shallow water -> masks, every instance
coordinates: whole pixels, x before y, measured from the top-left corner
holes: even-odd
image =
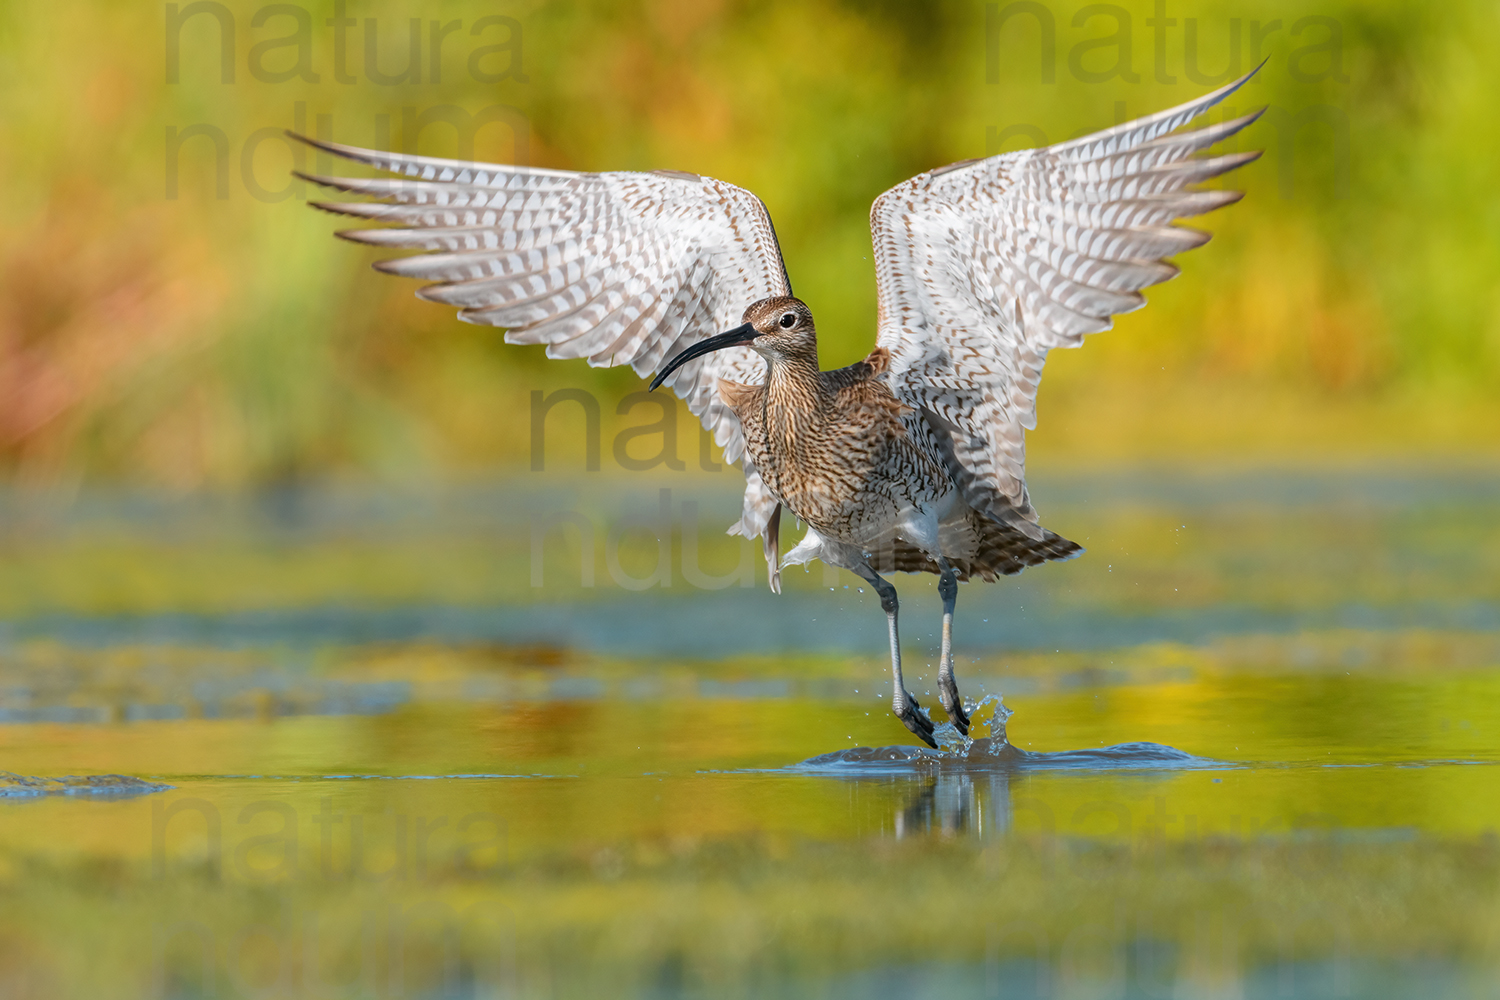
[[[650,516],[657,488],[623,484],[605,504],[591,485],[478,487],[412,496],[327,490],[257,501],[87,495],[62,505],[11,495],[0,608],[0,827],[0,996],[1032,997],[1500,997],[1500,477],[1456,468],[1404,479],[1342,472],[1062,478],[1037,498],[1049,521],[1091,547],[1086,559],[959,595],[960,682],[976,708],[972,743],[942,728],[943,752],[917,748],[889,713],[880,612],[849,578],[791,574],[784,598],[738,587],[627,591],[599,559],[593,588],[582,585],[576,547],[543,548],[545,585],[532,588],[530,517],[563,506],[594,520],[601,538],[622,518]],[[900,578],[910,685],[928,706],[936,599],[928,582]],[[706,572],[730,573],[738,550],[711,537],[734,500],[721,483],[696,483],[673,496],[701,500]],[[622,540],[615,568],[644,577],[655,541]]]

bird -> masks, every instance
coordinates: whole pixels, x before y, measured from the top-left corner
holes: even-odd
[[[875,347],[863,361],[834,371],[819,369],[814,313],[794,294],[768,209],[753,193],[727,182],[682,171],[583,172],[443,159],[364,149],[292,134],[316,149],[397,176],[367,179],[298,173],[304,181],[372,200],[312,202],[321,209],[378,225],[336,234],[357,243],[422,253],[377,262],[378,271],[427,281],[417,296],[454,307],[463,321],[504,328],[507,343],[545,345],[548,358],[584,358],[593,366],[624,365],[675,392],[713,435],[727,462],[740,462],[746,481],[741,518],[727,533],[762,540],[771,591],[781,593],[781,569],[818,560],[852,572],[873,587],[888,622],[893,714],[929,747],[938,748],[935,722],[903,681],[897,590],[882,573],[936,573],[943,610],[937,696],[953,728],[967,737],[971,721],[953,671],[953,623],[959,582],[990,581],[1082,553],[1079,545],[1040,525],[1025,480],[1025,432],[1035,427],[1036,393],[1047,354],[1112,327],[1112,317],[1144,306],[1142,291],[1179,273],[1168,258],[1206,243],[1210,234],[1174,224],[1238,201],[1243,192],[1196,186],[1255,159],[1260,152],[1206,152],[1251,124],[1262,112],[1183,129],[1246,83],[1254,71],[1188,103],[1068,141],[940,166],[897,185],[875,199],[870,217],[879,303]],[[783,556],[779,553],[783,510],[806,525],[805,536]]]

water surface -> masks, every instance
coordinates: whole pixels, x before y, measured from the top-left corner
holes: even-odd
[[[945,730],[943,752],[917,748],[890,714],[879,606],[848,577],[792,574],[783,599],[742,587],[626,590],[600,552],[593,587],[582,585],[579,538],[556,534],[543,549],[544,585],[531,587],[532,520],[537,509],[583,511],[605,536],[620,519],[648,516],[658,491],[620,487],[608,505],[586,487],[478,487],[413,497],[331,490],[257,501],[88,496],[54,508],[12,495],[0,596],[0,804],[0,985],[13,996],[1019,997],[1490,997],[1500,995],[1500,529],[1497,479],[1471,469],[1400,480],[1363,472],[1064,479],[1040,500],[1051,522],[1091,547],[1086,559],[959,595],[960,678],[977,711],[973,743]],[[911,687],[929,706],[936,599],[928,582],[901,578]],[[732,499],[721,483],[673,489],[700,502],[704,571],[732,573],[738,544],[713,538]],[[657,543],[640,531],[621,542],[617,566],[644,577]]]

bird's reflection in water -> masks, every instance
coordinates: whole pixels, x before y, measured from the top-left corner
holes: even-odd
[[[908,784],[904,801],[894,812],[894,835],[897,839],[935,833],[945,837],[965,835],[979,837],[1000,836],[1010,829],[1012,814],[1010,783],[1014,775],[1010,772],[996,772],[985,775],[940,772],[915,778]]]

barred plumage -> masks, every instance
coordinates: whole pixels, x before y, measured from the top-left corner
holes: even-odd
[[[1039,524],[1025,485],[1025,431],[1035,426],[1035,395],[1047,353],[1110,327],[1113,315],[1144,306],[1141,290],[1178,273],[1164,258],[1206,243],[1208,235],[1173,223],[1238,200],[1238,192],[1188,189],[1252,160],[1258,153],[1196,156],[1250,124],[1259,114],[1175,132],[1243,85],[1247,76],[1198,100],[1070,142],[941,167],[881,194],[870,211],[880,305],[877,347],[864,362],[836,371],[819,371],[813,314],[792,293],[768,211],[755,195],[725,182],[678,172],[584,173],[434,159],[302,139],[330,153],[403,176],[383,179],[307,178],[329,187],[380,201],[319,203],[323,209],[395,227],[344,231],[344,238],[383,247],[429,251],[375,265],[388,273],[430,281],[420,296],[459,308],[462,320],[504,327],[508,343],[546,344],[549,358],[586,358],[591,365],[627,364],[673,388],[747,476],[743,515],[729,532],[763,538],[774,591],[780,592],[780,567],[820,558],[871,581],[888,616],[893,658],[893,710],[912,731],[934,746],[933,725],[902,683],[895,591],[879,572],[937,572],[945,608],[939,696],[953,723],[967,733],[967,717],[952,674],[951,625],[958,580],[992,579],[1082,550]],[[778,555],[782,506],[808,524],[807,534],[783,559]]]

